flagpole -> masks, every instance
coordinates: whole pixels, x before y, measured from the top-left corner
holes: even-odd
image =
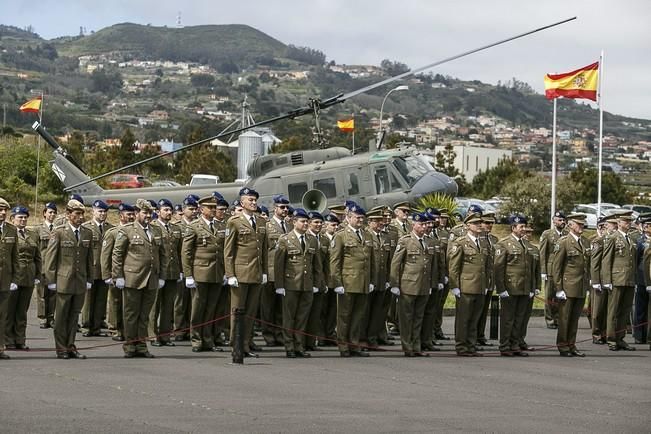
[[[352,153],[354,156],[355,152],[355,128],[353,128],[352,135]],[[355,117],[354,112],[352,114],[353,124],[354,126],[354,121]]]
[[[37,148],[37,158],[36,175],[35,196],[34,207],[33,211],[35,216],[38,208],[38,196],[39,182],[40,160],[41,137],[42,136],[38,135]],[[44,97],[44,93],[45,92],[41,91],[41,103],[39,109],[39,124],[43,125],[42,124],[43,111],[44,103],[43,99]]]
[[[603,140],[603,112],[602,93],[603,71],[604,51],[602,50],[601,52],[599,65],[598,86],[599,121],[599,134],[598,157],[598,187],[597,210],[597,219],[599,219],[601,215],[601,211],[600,211],[602,199],[602,162]]]
[[[552,143],[552,175],[551,208],[551,213],[550,224],[553,228],[553,218],[555,214],[556,210],[556,174],[557,170],[556,141],[557,133],[556,135],[557,121],[557,98],[553,98],[553,127],[552,136],[553,134]]]

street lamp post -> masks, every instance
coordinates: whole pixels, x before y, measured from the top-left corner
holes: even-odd
[[[388,97],[392,92],[397,91],[407,90],[410,88],[406,85],[400,85],[388,91],[383,100],[381,106],[379,121],[378,136],[378,145],[381,138],[382,132],[383,108],[386,101]]]

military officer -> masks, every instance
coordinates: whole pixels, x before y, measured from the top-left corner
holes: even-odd
[[[485,297],[489,289],[489,281],[490,253],[486,247],[482,247],[480,241],[482,215],[478,213],[471,213],[466,215],[464,222],[466,234],[452,241],[448,252],[449,275],[451,290],[456,299],[455,336],[457,355],[465,357],[482,356],[477,351],[477,339],[479,320],[482,313]]]
[[[387,314],[385,320],[385,324],[382,328],[378,337],[378,345],[394,345],[395,337],[389,334],[389,322],[392,323],[393,330],[396,334],[398,331],[395,324],[397,321],[397,314],[396,310],[397,304],[397,298],[389,291],[388,291],[385,298],[386,302],[386,308]],[[401,237],[398,228],[392,225],[394,213],[391,207],[385,205],[384,212],[384,223],[382,232],[389,242],[390,250],[390,260],[392,258],[399,239]]]
[[[306,328],[305,345],[305,351],[315,351],[319,350],[316,339],[325,335],[322,321],[324,300],[328,291],[329,255],[329,250],[330,240],[322,231],[324,219],[320,212],[312,211],[307,213],[309,218],[307,234],[315,239],[317,246],[317,268],[315,273],[316,289],[314,293],[311,307]]]
[[[514,215],[508,219],[511,226],[511,234],[499,241],[495,251],[495,259],[494,272],[496,289],[501,300],[500,323],[500,352],[502,356],[528,356],[527,352],[520,350],[521,333],[528,303],[534,292],[532,275],[532,258],[522,238],[525,234],[527,220],[524,216]]]
[[[449,293],[449,282],[447,260],[447,255],[450,233],[448,229],[449,216],[447,208],[439,209],[440,215],[438,219],[438,225],[433,229],[441,244],[441,248],[444,253],[444,263],[442,270],[444,281],[444,286],[443,290],[437,292],[437,298],[434,313],[433,325],[434,329],[434,345],[442,345],[435,341],[440,340],[449,341],[450,337],[446,336],[442,328],[444,307]]]
[[[83,223],[82,226],[90,230],[93,235],[92,247],[93,251],[92,287],[86,293],[84,305],[82,309],[82,326],[87,328],[87,331],[83,333],[83,337],[98,336],[108,336],[101,331],[106,313],[108,290],[108,286],[102,278],[101,267],[101,251],[104,235],[113,225],[107,222],[107,218],[109,206],[104,202],[100,200],[96,200],[93,204],[92,209],[92,219]]]
[[[62,214],[64,215],[59,215],[55,218],[54,223],[54,227],[61,226],[59,225],[63,225],[68,222],[67,214]],[[82,205],[86,205],[82,197],[78,194],[71,194],[68,199],[69,200],[75,200],[82,204]],[[82,216],[82,224],[84,220],[85,222],[85,216]]]
[[[191,331],[192,352],[213,351],[223,351],[214,345],[213,326],[211,322],[216,318],[217,306],[223,287],[223,280],[224,272],[223,265],[224,237],[219,236],[214,220],[217,203],[213,195],[199,199],[200,217],[187,227],[184,234],[181,255],[186,287],[190,288],[192,300]]]
[[[27,315],[34,286],[39,284],[42,271],[42,266],[39,244],[39,236],[36,230],[27,228],[27,222],[29,215],[28,208],[21,206],[15,206],[11,212],[12,220],[17,230],[18,267],[14,276],[14,282],[17,286],[16,290],[10,292],[6,330],[6,347],[21,350],[29,349],[25,344],[26,338]]]
[[[412,227],[411,223],[409,220],[411,209],[410,203],[405,201],[394,204],[393,210],[395,217],[391,225],[396,228],[398,232],[400,237],[410,234]]]
[[[284,301],[283,297],[277,294],[274,282],[275,275],[274,270],[275,251],[279,237],[292,231],[292,225],[284,222],[288,214],[289,200],[283,195],[273,195],[273,201],[274,209],[272,218],[266,222],[267,246],[268,250],[267,255],[267,273],[269,281],[262,288],[260,304],[260,314],[263,321],[261,326],[262,330],[262,335],[268,347],[281,346],[283,343],[283,331],[278,327],[274,327],[270,324],[280,325],[283,321],[282,308]]]
[[[434,246],[435,256],[433,260],[438,262],[436,268],[438,272],[438,276],[433,276],[434,284],[432,293],[428,296],[421,329],[421,349],[425,351],[440,351],[434,344],[434,318],[436,313],[436,309],[440,297],[438,293],[444,290],[445,284],[444,276],[447,274],[446,261],[446,253],[435,229],[439,225],[440,210],[430,207],[425,210],[424,215],[427,217],[425,237],[429,246]]]
[[[482,232],[480,236],[480,243],[483,249],[486,249],[488,256],[488,291],[484,298],[484,303],[481,316],[479,320],[478,327],[477,343],[481,346],[494,346],[486,337],[485,332],[488,313],[495,286],[494,283],[494,263],[495,247],[499,240],[492,232],[493,226],[495,222],[495,217],[494,213],[488,212],[482,214],[482,220],[481,224]]]
[[[638,218],[642,231],[637,242],[637,257],[636,280],[633,317],[633,334],[636,344],[647,344],[647,328],[646,326],[648,319],[647,315],[649,300],[647,289],[647,280],[645,274],[648,275],[650,265],[647,260],[651,255],[645,255],[645,252],[649,247],[651,239],[651,214],[642,215]]]
[[[57,358],[64,359],[76,358],[81,359],[87,358],[76,350],[75,341],[79,317],[82,307],[86,291],[91,287],[93,261],[92,238],[92,231],[82,226],[83,217],[85,210],[84,205],[79,201],[72,199],[67,203],[66,210],[67,222],[55,228],[49,241],[44,260],[45,277],[48,283],[48,289],[56,292],[56,298],[54,336]]]
[[[371,271],[374,265],[373,242],[370,234],[363,229],[363,225],[366,211],[356,203],[350,203],[346,229],[336,233],[331,243],[330,250],[330,271],[334,292],[338,294],[337,317],[337,336],[339,349],[341,357],[361,356],[368,357],[368,352],[360,350],[360,339],[364,314],[367,308],[368,293],[373,291],[374,287],[371,281]]]
[[[570,357],[585,357],[584,353],[576,348],[576,337],[579,319],[582,312],[587,292],[590,287],[590,251],[589,242],[582,235],[586,216],[582,214],[571,214],[567,216],[569,230],[569,234],[561,237],[558,242],[558,247],[553,259],[552,272],[556,298],[559,302],[559,315],[557,339],[557,346],[561,356]]]
[[[244,186],[239,193],[239,201],[242,208],[241,215],[233,216],[227,223],[224,251],[225,275],[228,284],[231,288],[231,313],[240,308],[244,310],[243,326],[244,346],[243,350],[245,357],[258,357],[251,350],[253,327],[253,323],[259,304],[261,286],[267,283],[267,247],[266,228],[264,222],[258,220],[255,216],[259,194],[254,190]],[[235,315],[231,319],[231,344],[234,345],[233,340]]]
[[[119,228],[116,236],[112,258],[112,270],[115,287],[123,291],[123,310],[125,337],[125,343],[123,347],[125,358],[141,357],[148,358],[155,357],[147,349],[147,338],[149,316],[156,297],[156,291],[162,288],[165,284],[163,277],[167,274],[167,260],[160,227],[150,225],[151,215],[153,209],[150,202],[144,199],[137,199],[135,206],[135,221]]]
[[[15,280],[17,276],[19,265],[19,259],[17,242],[18,234],[16,227],[6,221],[8,211],[10,207],[9,203],[4,199],[0,197],[0,361],[11,358],[5,353],[5,340],[10,294],[18,289]]]
[[[283,329],[285,350],[287,358],[306,358],[311,356],[305,350],[305,331],[311,308],[314,293],[318,291],[318,247],[316,238],[307,234],[309,222],[309,217],[305,210],[298,208],[293,213],[294,228],[290,233],[281,235],[277,242],[277,247],[274,251],[275,292],[282,297]]]
[[[534,229],[530,226],[526,226],[523,241],[531,258],[531,265],[532,269],[531,274],[533,293],[529,293],[530,297],[526,309],[520,332],[520,341],[519,345],[521,350],[534,350],[526,342],[525,338],[527,334],[529,321],[533,310],[534,298],[535,296],[539,295],[542,279],[540,269],[540,251],[535,245],[531,243],[531,239]]]
[[[336,346],[337,299],[337,294],[333,291],[334,288],[330,271],[330,248],[335,235],[339,231],[340,222],[335,213],[330,213],[324,217],[324,228],[323,232],[324,238],[322,238],[325,244],[321,249],[326,249],[326,254],[322,255],[325,280],[324,283],[327,287],[324,296],[322,311],[322,327],[324,331],[322,335],[325,339],[320,340],[319,346]]]
[[[222,277],[222,290],[220,296],[217,301],[216,317],[221,318],[225,319],[214,322],[213,327],[214,347],[225,346],[230,332],[230,321],[228,318],[230,310],[230,289],[226,284],[225,274]],[[215,198],[217,205],[215,209],[215,219],[214,219],[217,237],[221,240],[222,245],[221,250],[221,255],[217,255],[219,263],[218,268],[224,269],[223,245],[225,240],[226,232],[226,223],[227,221],[226,214],[229,207],[229,204],[219,192],[213,192],[213,197]]]
[[[552,220],[552,228],[546,230],[541,234],[540,241],[541,267],[541,277],[545,284],[545,318],[548,328],[555,329],[558,327],[558,306],[555,299],[555,291],[553,279],[549,279],[554,255],[556,250],[555,247],[562,234],[566,224],[566,217],[561,211],[557,211]]]
[[[172,222],[177,223],[181,221],[183,217],[183,205],[179,204],[175,204],[177,205],[174,205],[174,212]]]
[[[167,261],[166,267],[167,273],[162,277],[165,281],[164,286],[157,291],[156,296],[149,320],[149,335],[153,338],[151,342],[153,346],[174,346],[170,339],[173,326],[173,313],[175,297],[178,291],[178,285],[183,276],[181,266],[181,246],[183,235],[180,226],[172,221],[173,213],[173,204],[167,199],[162,199],[158,201],[159,211],[159,218],[151,225],[159,227],[162,235],[162,241]]]
[[[591,326],[592,330],[593,344],[607,344],[607,315],[609,292],[603,286],[603,250],[605,241],[610,234],[617,230],[617,215],[611,214],[601,219],[601,224],[598,225],[597,232],[592,240],[591,247],[591,254],[590,267],[592,287],[593,291],[592,298],[592,308],[591,312],[592,322]]]
[[[50,328],[54,319],[54,310],[56,298],[54,292],[47,290],[47,285],[44,277],[41,275],[37,278],[41,281],[36,286],[38,299],[37,300],[37,315],[40,324],[40,328],[45,329]],[[54,222],[57,216],[57,205],[53,202],[49,202],[45,204],[42,214],[43,218],[43,223],[37,227],[39,236],[39,245],[41,257],[43,259],[50,236],[54,229]]]
[[[333,205],[328,207],[329,211],[330,211],[329,215],[333,215],[338,220],[339,224],[336,230],[342,230],[346,224],[345,220],[347,212],[345,205],[340,204],[338,205]]]
[[[617,220],[618,229],[608,236],[604,243],[604,247],[602,259],[602,287],[609,291],[607,325],[607,338],[609,349],[613,351],[625,350],[631,351],[636,349],[624,341],[626,333],[626,321],[630,314],[632,306],[634,292],[637,249],[634,243],[630,238],[628,234],[631,225],[632,217],[631,212],[622,212],[617,214]]]
[[[102,278],[109,287],[109,326],[114,332],[113,340],[118,341],[124,341],[123,300],[122,291],[115,287],[112,277],[112,257],[115,240],[119,228],[135,221],[135,211],[134,207],[126,203],[122,203],[118,206],[119,226],[113,226],[106,231],[103,238],[100,260],[101,264]]]
[[[190,340],[191,297],[191,290],[185,286],[183,281],[178,287],[178,291],[175,299],[174,310],[174,319],[175,341],[179,341]],[[198,202],[193,196],[187,196],[183,202],[183,218],[178,223],[183,234],[189,224],[197,218],[198,208]]]

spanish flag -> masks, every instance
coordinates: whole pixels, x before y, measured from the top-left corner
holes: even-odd
[[[337,121],[337,125],[340,130],[344,132],[350,132],[354,131],[355,128],[354,123],[354,117],[353,119],[343,120],[339,120]]]
[[[28,101],[22,105],[20,106],[19,110],[22,112],[40,113],[39,112],[41,108],[42,99],[40,96],[38,97]]]
[[[599,61],[592,64],[568,73],[556,74],[546,74],[544,78],[545,92],[546,99],[553,99],[558,97],[573,98],[582,98],[589,99],[593,101],[597,101],[598,72],[599,67]]]

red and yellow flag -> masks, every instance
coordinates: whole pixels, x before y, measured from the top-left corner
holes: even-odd
[[[573,98],[582,98],[589,99],[593,101],[597,101],[598,72],[599,65],[599,61],[592,64],[568,73],[556,74],[546,74],[544,78],[545,92],[546,99],[553,99],[558,97]]]
[[[22,105],[20,106],[19,110],[22,112],[26,112],[39,113],[39,112],[41,108],[42,99],[40,96],[38,97],[28,101]]]
[[[337,125],[340,130],[344,132],[350,132],[354,131],[355,128],[354,123],[354,117],[353,119],[343,120],[339,120],[337,121]]]

